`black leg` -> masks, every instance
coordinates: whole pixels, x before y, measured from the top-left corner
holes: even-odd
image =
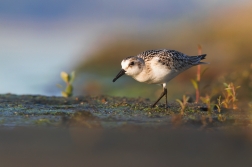
[[[166,96],[166,107],[168,107],[167,102],[167,90],[168,89],[164,88],[162,93],[160,97],[158,99],[152,106],[152,107],[156,107],[155,106],[165,94]]]
[[[165,97],[166,103],[166,108],[168,108],[167,95],[167,90],[168,89],[164,88],[166,91]]]

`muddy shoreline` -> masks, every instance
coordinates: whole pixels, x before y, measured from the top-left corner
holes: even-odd
[[[62,127],[81,126],[89,128],[119,128],[127,126],[131,127],[148,128],[172,128],[177,127],[190,128],[194,128],[198,129],[203,128],[210,128],[215,129],[239,127],[251,127],[251,122],[249,113],[238,111],[223,109],[221,113],[213,111],[210,116],[205,105],[203,104],[188,103],[183,116],[180,115],[180,108],[179,104],[175,102],[169,103],[169,109],[165,109],[162,103],[158,104],[155,108],[151,108],[152,101],[147,99],[105,96],[98,96],[94,97],[90,96],[83,96],[66,98],[64,97],[55,97],[35,95],[25,95],[3,94],[0,97],[0,126],[6,127],[25,126],[43,126]],[[217,116],[220,114],[225,117],[225,121],[219,120]]]

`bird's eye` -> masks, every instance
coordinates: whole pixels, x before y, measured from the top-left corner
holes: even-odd
[[[128,65],[133,66],[134,64],[134,62],[132,62]]]

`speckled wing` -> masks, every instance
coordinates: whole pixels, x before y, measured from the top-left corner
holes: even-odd
[[[195,65],[202,64],[206,64],[202,62],[199,61],[203,59],[204,59],[206,55],[192,56],[188,56],[182,53],[175,50],[159,49],[161,50],[150,50],[143,52],[137,56],[141,58],[145,61],[151,61],[154,57],[157,58],[158,62],[162,64],[163,65],[167,66],[168,69],[178,71],[184,70],[189,68]]]

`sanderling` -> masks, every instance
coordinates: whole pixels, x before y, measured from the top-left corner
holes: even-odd
[[[179,74],[193,66],[200,64],[209,64],[201,61],[201,60],[206,58],[206,54],[195,56],[188,56],[180,52],[173,50],[161,49],[159,50],[151,50],[145,51],[141,53],[136,56],[131,56],[126,58],[122,60],[121,64],[122,68],[121,70],[113,80],[114,83],[119,77],[125,74],[133,77],[137,81],[146,83],[151,84],[161,84],[163,88],[163,92],[157,100],[152,106],[153,107],[158,103],[164,95],[166,99],[166,107],[168,107],[167,102],[167,92],[166,83]]]

